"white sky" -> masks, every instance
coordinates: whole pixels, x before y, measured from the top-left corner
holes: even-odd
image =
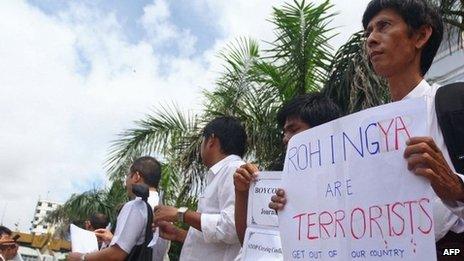
[[[19,1],[0,1],[0,110],[1,114],[0,141],[0,217],[5,225],[13,229],[17,221],[21,230],[29,230],[38,197],[47,198],[53,201],[63,202],[73,193],[80,193],[91,188],[104,186],[107,182],[103,165],[111,141],[123,130],[134,126],[133,121],[142,118],[160,104],[177,104],[184,110],[200,108],[201,89],[211,89],[221,67],[216,57],[217,52],[233,39],[242,36],[248,36],[262,40],[273,40],[272,24],[266,21],[271,15],[271,6],[281,5],[283,1],[236,0],[232,1],[200,0],[193,2],[195,12],[207,17],[213,12],[218,18],[211,22],[216,24],[220,34],[214,36],[214,44],[198,55],[192,55],[197,50],[196,41],[199,36],[176,25],[166,0],[158,0],[145,6],[142,17],[134,18],[147,32],[135,43],[128,40],[120,22],[113,12],[109,12],[84,4],[70,3],[72,7],[53,15],[45,13],[27,2]],[[354,32],[361,29],[361,15],[368,1],[364,0],[349,1],[335,0],[333,10],[339,12],[333,23],[339,35],[330,42],[337,48]],[[154,48],[160,44],[171,45],[180,51],[175,55],[168,57]]]

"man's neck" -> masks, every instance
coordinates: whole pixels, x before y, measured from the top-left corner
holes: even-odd
[[[219,162],[228,156],[230,155],[225,155],[221,153],[220,153],[218,154],[217,154],[211,162],[212,162],[210,166],[207,167],[210,168],[212,167]]]
[[[414,70],[412,73],[410,70],[406,70],[396,75],[387,79],[391,96],[393,101],[398,101],[402,99],[410,93],[423,79],[422,75],[418,71]]]

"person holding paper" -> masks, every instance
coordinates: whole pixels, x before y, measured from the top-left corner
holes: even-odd
[[[280,126],[283,130],[283,144],[286,146],[291,137],[298,133],[308,129],[330,121],[340,117],[341,113],[338,107],[328,98],[319,93],[310,93],[293,98],[281,108],[277,116],[277,120]],[[248,163],[241,166],[236,171],[234,175],[235,197],[235,221],[237,234],[241,243],[243,244],[246,228],[248,193],[250,187],[250,183],[256,178],[258,171],[257,165]]]
[[[368,5],[364,13],[362,21],[366,36],[366,47],[369,58],[376,74],[386,78],[393,101],[397,101],[417,97],[423,97],[427,100],[428,112],[428,137],[411,137],[407,143],[404,155],[409,170],[416,175],[427,178],[436,194],[433,205],[435,236],[439,257],[442,249],[452,245],[455,249],[457,241],[460,248],[464,250],[464,233],[464,223],[463,219],[454,214],[445,206],[443,202],[447,203],[451,209],[464,208],[464,178],[454,170],[436,117],[434,99],[437,87],[432,87],[424,80],[424,76],[430,67],[442,40],[443,34],[443,22],[437,8],[432,6],[428,1],[418,0],[372,0]],[[281,210],[286,202],[284,190],[279,190],[270,203],[270,207],[276,210]]]
[[[234,260],[239,253],[241,247],[235,230],[234,215],[234,207],[235,201],[233,181],[233,175],[238,166],[244,163],[241,158],[245,154],[247,136],[244,128],[238,120],[232,117],[219,117],[208,123],[203,130],[203,137],[200,147],[200,154],[202,162],[209,169],[205,176],[206,187],[199,199],[197,211],[190,210],[168,206],[159,206],[155,208],[154,217],[154,224],[160,228],[160,236],[169,239],[184,242],[179,260],[196,260],[200,261],[211,260]],[[183,222],[190,225],[188,232],[176,227],[169,222]]]
[[[106,229],[109,223],[109,219],[108,218],[105,214],[99,213],[95,213],[90,216],[88,220],[85,221],[84,225],[86,230],[93,231],[97,229]],[[104,248],[106,246],[104,245],[103,244],[103,240],[101,237],[97,237],[98,244],[98,248],[101,249],[103,245]]]
[[[147,208],[145,202],[140,198],[136,198],[132,191],[132,186],[136,184],[146,184],[149,188],[149,196],[147,202],[152,205],[160,199],[156,190],[161,176],[161,165],[154,157],[145,156],[135,160],[131,166],[129,172],[126,177],[126,187],[129,197],[133,199],[125,204],[118,215],[116,228],[114,235],[108,235],[105,229],[97,229],[95,232],[98,237],[112,238],[108,248],[95,252],[86,254],[73,252],[68,255],[68,260],[125,260],[133,248],[144,243],[145,237],[145,230],[148,220]]]

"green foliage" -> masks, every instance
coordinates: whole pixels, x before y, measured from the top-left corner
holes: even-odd
[[[66,231],[69,224],[75,222],[80,224],[87,219],[94,213],[102,213],[108,216],[112,224],[115,224],[116,218],[117,217],[116,210],[119,206],[127,201],[126,191],[124,185],[121,181],[114,181],[109,189],[95,189],[79,194],[74,194],[61,206],[47,216],[45,222],[49,222],[62,225],[61,231]]]
[[[275,24],[276,39],[272,44],[272,49],[269,51],[274,63],[280,70],[281,75],[284,75],[286,79],[283,91],[287,99],[291,98],[295,96],[320,89],[326,80],[330,62],[332,58],[331,53],[332,49],[328,44],[328,40],[333,37],[332,28],[328,28],[329,23],[335,14],[329,12],[332,6],[328,0],[317,6],[313,3],[300,2],[294,1],[293,4],[286,4],[279,8],[275,8],[271,22]]]
[[[386,82],[377,76],[372,69],[365,50],[363,32],[361,31],[354,34],[345,45],[338,50],[331,64],[329,80],[325,84],[323,93],[331,98],[340,107],[344,114],[349,114],[364,109],[386,103],[390,101],[389,94]]]

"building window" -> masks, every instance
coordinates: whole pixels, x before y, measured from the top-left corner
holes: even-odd
[[[47,229],[48,227],[49,226],[45,225],[44,224],[43,229]]]
[[[50,207],[52,207],[52,203],[48,203],[48,207],[52,208]]]
[[[37,229],[37,225],[33,225],[34,230],[36,227]]]
[[[37,211],[36,209],[36,213],[39,214],[40,212],[39,208]]]
[[[40,219],[37,217],[35,217],[34,220],[37,221]]]
[[[52,212],[49,210],[47,210],[46,213],[48,215]]]
[[[38,202],[38,206],[42,206],[42,202]]]

